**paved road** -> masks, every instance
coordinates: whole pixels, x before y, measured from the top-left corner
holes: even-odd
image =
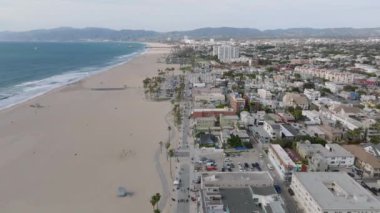
[[[177,212],[180,213],[189,213],[190,211],[190,207],[189,205],[191,201],[189,195],[190,191],[189,190],[190,184],[190,180],[189,176],[190,168],[189,164],[185,163],[184,163],[180,165],[180,170],[181,180],[180,189],[176,191],[178,192],[177,197]]]
[[[275,184],[280,186],[282,190],[281,196],[283,199],[285,204],[285,208],[287,212],[292,213],[303,213],[303,211],[297,206],[296,202],[293,197],[289,194],[287,190],[289,187],[289,183],[282,180],[277,172],[274,169],[270,171],[269,172],[273,179]],[[265,170],[267,170],[267,164],[272,164],[269,160],[267,155],[263,149],[261,143],[256,143],[255,146],[259,153],[263,154],[264,157],[260,160],[260,163],[264,169]]]
[[[181,137],[180,145],[180,149],[176,152],[181,153],[180,166],[180,175],[181,183],[180,188],[177,194],[177,213],[190,213],[190,202],[191,202],[189,194],[190,184],[190,170],[192,169],[190,165],[190,158],[188,138],[189,124],[189,120],[190,110],[188,101],[186,97],[184,97],[184,101],[182,103],[183,110],[182,117],[182,126],[180,129],[180,139]],[[189,89],[189,84],[185,78],[185,95]]]

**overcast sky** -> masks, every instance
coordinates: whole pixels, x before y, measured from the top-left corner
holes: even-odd
[[[303,27],[323,28],[334,27],[380,27],[380,0],[0,0],[0,31],[10,30],[15,31],[20,31],[33,29],[50,28],[65,26],[76,27],[103,27],[117,29],[143,29],[161,31],[186,30],[204,27],[217,27],[221,26],[244,27],[263,29],[269,29]]]

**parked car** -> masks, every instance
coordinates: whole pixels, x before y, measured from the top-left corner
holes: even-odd
[[[282,191],[280,186],[278,185],[274,185],[274,187],[277,193],[280,194],[281,192]]]
[[[291,196],[294,196],[295,195],[294,191],[290,188],[288,188],[288,191]]]
[[[355,174],[351,173],[352,172],[347,172],[347,174],[353,178],[355,177]]]

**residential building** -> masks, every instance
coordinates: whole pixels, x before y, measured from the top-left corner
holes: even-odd
[[[192,112],[192,116],[193,118],[206,117],[215,117],[221,115],[236,115],[236,112],[229,108],[213,108],[211,109],[193,109]]]
[[[325,82],[325,87],[331,91],[333,93],[337,93],[342,90],[344,86],[343,84],[339,84],[332,82]]]
[[[217,120],[215,117],[199,117],[201,118],[197,118],[195,119],[196,125],[196,130],[208,130],[214,128]]]
[[[270,99],[268,100],[272,99],[273,94],[269,91],[264,89],[258,89],[258,92],[257,92],[260,98],[263,99]]]
[[[280,177],[286,181],[290,181],[292,175],[296,168],[296,165],[291,159],[288,155],[286,151],[278,144],[270,144],[269,147],[268,151],[268,155],[269,159],[280,176]]]
[[[250,131],[251,131],[253,135],[255,140],[260,143],[266,146],[270,143],[271,139],[271,135],[268,134],[263,128],[264,127],[258,126],[252,126],[254,127],[250,127]]]
[[[233,93],[232,92],[229,96],[230,107],[237,113],[239,113],[244,109],[245,105],[245,99],[244,99],[239,95]]]
[[[368,153],[369,153],[374,156],[378,158],[380,158],[380,144],[366,143],[364,144],[362,144],[363,149]]]
[[[365,176],[371,177],[375,177],[379,178],[380,176],[380,160],[371,154],[365,151],[362,146],[356,145],[343,145],[343,148],[350,152],[356,157],[356,161],[355,164],[358,168],[362,169]]]
[[[307,110],[309,107],[309,101],[307,97],[305,95],[296,93],[286,93],[283,98],[283,105],[286,107],[294,107],[294,108],[298,106],[305,110]]]
[[[355,156],[337,144],[326,144],[324,148],[322,145],[318,146],[314,146],[315,150],[314,153],[309,162],[310,170],[315,171],[325,171],[329,169],[338,168],[343,167],[341,168],[345,168],[353,166],[355,161]]]
[[[219,60],[223,62],[229,62],[233,60],[239,58],[240,53],[239,51],[239,47],[237,47],[229,45],[222,45],[220,46],[214,46],[213,49],[213,55],[218,57]]]
[[[304,91],[304,95],[310,100],[312,101],[317,100],[319,99],[321,95],[320,92],[313,89],[305,89]]]
[[[306,117],[308,119],[305,122],[305,124],[310,125],[317,125],[321,124],[320,113],[318,111],[312,110],[313,111],[307,110],[303,110],[302,113],[302,115]]]
[[[335,172],[313,172],[301,173],[294,173],[291,183],[291,187],[295,194],[294,198],[306,212],[311,213],[370,213],[380,212],[380,201],[376,198],[368,191],[352,178],[345,173]]]
[[[272,140],[279,138],[280,138],[281,134],[281,127],[280,125],[275,123],[271,121],[264,121],[263,129],[270,135]]]
[[[204,94],[197,94],[193,96],[193,101],[198,102],[203,101],[211,103],[216,103],[216,104],[220,103],[224,103],[225,101],[225,96],[223,94],[219,93],[206,93],[208,94],[202,93]]]
[[[220,126],[223,128],[234,128],[236,123],[237,122],[239,121],[239,117],[236,115],[220,115],[219,118]]]

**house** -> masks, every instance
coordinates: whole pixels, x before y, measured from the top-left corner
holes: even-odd
[[[210,132],[203,134],[201,134],[198,142],[200,146],[214,146],[218,144],[219,142],[218,138]]]
[[[273,94],[269,91],[264,89],[258,89],[257,94],[258,92],[259,97],[262,99],[268,100],[272,99]]]
[[[321,121],[319,112],[314,110],[310,111],[311,110],[303,110],[302,113],[302,115],[306,117],[308,119],[305,122],[305,124],[310,125],[317,125],[321,124]]]
[[[266,132],[270,135],[273,140],[279,138],[281,135],[281,127],[280,125],[275,123],[271,121],[264,121],[264,123],[263,127]]]
[[[207,130],[211,128],[215,127],[216,122],[216,118],[214,117],[199,117],[201,118],[196,118],[195,120],[196,124],[195,125],[197,130]]]
[[[280,132],[281,138],[289,140],[294,139],[301,134],[300,133],[296,128],[289,124],[280,124]]]
[[[295,120],[294,116],[288,113],[285,113],[281,112],[277,114],[279,115],[278,116],[281,118],[282,122],[286,123],[295,122]]]
[[[236,115],[220,115],[219,118],[219,120],[221,128],[234,128],[236,123],[239,121],[239,117]]]
[[[348,105],[340,104],[335,104],[337,105],[333,105],[328,109],[335,114],[347,117],[352,116],[354,116],[360,113],[361,113],[361,109],[359,108]]]
[[[268,144],[269,144],[272,138],[271,135],[270,135],[264,130],[262,126],[253,126],[248,129],[252,132],[252,134],[253,136],[256,141],[266,146]]]
[[[324,134],[326,139],[330,141],[337,141],[341,139],[343,135],[343,130],[341,129],[335,128],[331,126],[326,125],[323,125],[319,126],[319,128]]]
[[[362,169],[364,174],[369,177],[375,177],[379,178],[380,176],[380,160],[371,154],[365,151],[362,146],[356,145],[343,145],[343,149],[344,148],[351,153],[356,157],[356,161],[355,164],[358,168]]]
[[[246,100],[241,97],[240,95],[233,93],[232,92],[229,96],[229,100],[230,106],[234,111],[234,112],[239,113],[243,110],[245,106]]]
[[[310,104],[308,99],[305,95],[296,93],[286,93],[283,98],[283,105],[286,107],[292,107],[297,108],[295,107],[300,107],[305,110],[309,108],[309,104]]]
[[[310,100],[312,101],[317,100],[320,98],[321,94],[320,92],[313,89],[305,89],[304,91],[304,95]]]
[[[377,158],[379,158],[380,156],[380,144],[366,143],[364,144],[362,144],[363,149],[368,153],[369,153]]]
[[[315,146],[316,150],[314,154],[311,158],[309,162],[310,168],[310,170],[315,171],[326,171],[327,169],[336,168],[341,168],[339,167],[345,168],[353,166],[355,161],[355,157],[349,152],[337,144],[326,144],[324,148],[322,147],[324,146]],[[325,167],[327,164],[327,168]]]

